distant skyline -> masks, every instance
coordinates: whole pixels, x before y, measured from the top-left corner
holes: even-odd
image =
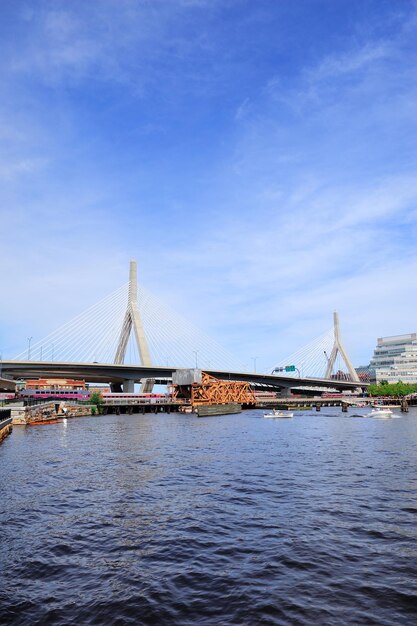
[[[331,327],[333,310],[339,311],[343,339],[355,367],[369,362],[378,337],[417,332],[417,309],[416,40],[417,5],[413,0],[256,0],[97,0],[93,1],[9,0],[0,5],[0,218],[1,230],[0,353],[8,359],[26,348],[28,336],[37,341],[127,281],[130,258],[137,258],[139,282],[246,363],[256,356],[259,371],[286,357]]]

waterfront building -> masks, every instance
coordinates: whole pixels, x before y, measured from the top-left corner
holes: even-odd
[[[64,379],[34,379],[32,380],[27,380],[25,384],[25,388],[29,390],[84,390],[86,387],[84,380]]]
[[[374,369],[369,365],[363,365],[365,366],[360,366],[355,368],[357,374],[361,382],[370,383],[375,383],[376,381],[376,374],[375,369]]]
[[[389,383],[394,383],[400,381],[406,383],[417,384],[417,333],[411,333],[403,335],[378,338],[376,347],[369,367],[375,370],[377,383],[385,379]]]
[[[111,393],[111,390],[110,385],[105,384],[99,385],[95,385],[87,384],[87,388],[90,393],[91,394],[95,393],[106,394]]]

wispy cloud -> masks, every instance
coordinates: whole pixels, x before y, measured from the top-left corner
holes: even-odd
[[[15,75],[35,76],[46,84],[75,86],[86,80],[101,82],[111,82],[128,87],[133,95],[143,96],[144,90],[157,88],[169,78],[169,68],[174,63],[182,64],[182,71],[187,71],[192,83],[201,84],[206,74],[193,73],[187,66],[190,56],[197,54],[210,58],[210,46],[203,32],[189,30],[186,36],[180,33],[184,23],[198,17],[204,9],[207,15],[216,10],[218,0],[208,3],[201,0],[172,2],[163,0],[153,3],[128,0],[99,0],[93,4],[78,1],[69,6],[66,2],[41,3],[37,10],[24,6],[18,15],[24,34],[19,43],[19,48],[8,47],[9,53],[5,59],[4,70]]]
[[[0,163],[0,179],[2,178],[8,180],[10,180],[19,176],[26,173],[31,173],[37,170],[43,166],[46,162],[39,159],[24,159],[12,161],[8,159]]]
[[[128,258],[138,256],[141,281],[244,359],[259,355],[259,368],[286,356],[330,326],[332,309],[340,309],[345,336],[355,362],[365,362],[377,336],[414,330],[416,298],[414,288],[417,188],[415,182],[415,99],[409,50],[414,36],[409,29],[412,9],[394,20],[390,12],[377,18],[387,28],[376,31],[365,13],[350,33],[342,19],[334,26],[340,36],[327,45],[317,38],[306,55],[287,45],[293,12],[261,2],[255,9],[245,3],[192,1],[147,3],[130,0],[101,0],[97,3],[40,3],[38,10],[19,4],[11,25],[17,42],[3,36],[2,101],[0,105],[1,177],[0,204],[3,236],[0,263],[10,268],[3,276],[0,347],[12,346],[16,353],[27,335],[42,336],[126,280]],[[313,27],[300,6],[296,34],[300,42],[311,36]]]
[[[363,46],[338,55],[332,55],[322,60],[317,67],[311,70],[307,71],[307,76],[310,82],[312,82],[337,77],[341,77],[346,74],[350,74],[357,73],[364,70],[368,70],[372,65],[381,60],[385,60],[391,57],[395,54],[395,48],[387,41],[368,43]]]

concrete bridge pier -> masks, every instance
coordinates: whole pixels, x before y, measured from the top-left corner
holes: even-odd
[[[123,393],[127,393],[131,394],[134,393],[134,386],[135,382],[136,381],[127,379],[123,381]]]
[[[407,399],[403,398],[401,401],[401,412],[407,412],[409,411],[409,407]]]

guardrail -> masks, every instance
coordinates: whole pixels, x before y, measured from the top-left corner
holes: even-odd
[[[28,407],[41,405],[47,403],[51,403],[58,404],[62,403],[66,404],[74,403],[78,403],[82,404],[85,403],[90,404],[90,399],[80,400],[72,398],[68,399],[62,398],[57,398],[53,396],[49,396],[40,398],[25,397],[21,396],[21,397],[5,400],[3,401],[5,407],[10,406],[28,406]]]
[[[0,417],[0,430],[2,430],[5,426],[9,425],[12,421],[12,418],[10,417],[2,420]]]
[[[0,432],[7,426],[12,423],[11,410],[9,409],[1,409],[0,407]]]
[[[148,405],[174,405],[184,404],[183,400],[175,400],[171,398],[125,398],[127,399],[119,398],[107,398],[103,397],[103,402],[102,400],[101,406],[125,406]]]

